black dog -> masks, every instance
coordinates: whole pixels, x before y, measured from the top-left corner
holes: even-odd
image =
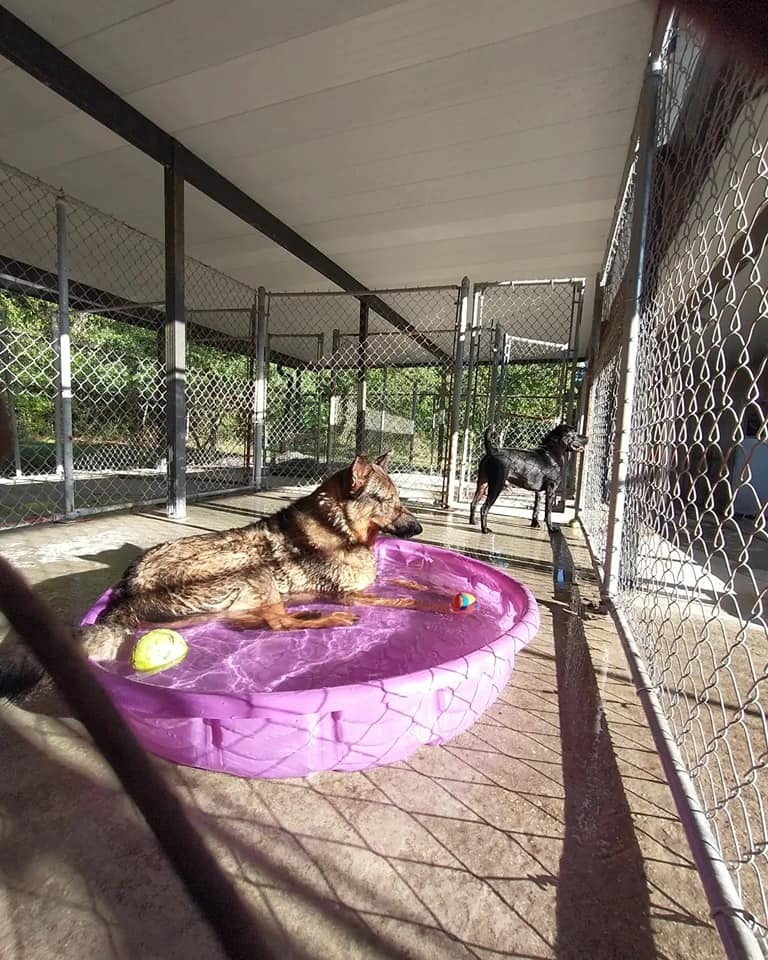
[[[486,498],[480,512],[482,533],[488,533],[487,518],[488,513],[507,483],[535,492],[531,527],[539,527],[539,502],[541,490],[545,492],[545,522],[548,530],[552,532],[551,511],[552,496],[559,483],[567,453],[581,451],[588,440],[567,424],[560,424],[544,437],[539,447],[532,451],[497,446],[490,439],[491,427],[487,428],[484,435],[485,454],[479,462],[477,486],[470,508],[469,524],[474,524],[476,507],[485,492]]]

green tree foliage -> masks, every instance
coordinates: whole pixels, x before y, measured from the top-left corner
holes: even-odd
[[[158,331],[92,313],[73,311],[70,317],[73,397],[72,406],[76,466],[83,468],[100,466],[95,450],[109,445],[111,466],[154,466],[164,447],[164,377]],[[55,404],[57,377],[55,346],[56,304],[16,294],[0,293],[0,387],[13,406],[25,472],[47,472],[54,466]],[[249,359],[211,344],[190,339],[187,358],[188,430],[193,461],[213,453],[242,452],[248,417]]]

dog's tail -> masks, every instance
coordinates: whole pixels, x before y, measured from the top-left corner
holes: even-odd
[[[27,693],[40,684],[50,683],[48,676],[34,655],[23,642],[12,635],[0,645],[0,701],[13,701]],[[93,625],[73,628],[72,635],[87,656],[97,660],[112,660],[120,648],[132,635],[133,627],[129,630],[124,626],[104,623]]]
[[[14,700],[37,685],[44,675],[44,671],[38,661],[22,642],[10,636],[0,647],[0,700]]]
[[[498,452],[498,446],[490,439],[490,435],[493,429],[488,425],[483,435],[484,446],[487,455],[493,455]]]

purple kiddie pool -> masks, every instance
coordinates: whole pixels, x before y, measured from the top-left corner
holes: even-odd
[[[360,622],[354,627],[280,632],[232,630],[214,622],[180,630],[189,644],[189,653],[181,664],[151,676],[134,672],[129,660],[94,665],[94,671],[146,749],[176,763],[247,777],[277,778],[298,777],[322,770],[354,771],[407,758],[423,745],[445,743],[465,730],[494,702],[511,675],[516,653],[534,637],[539,627],[539,611],[528,588],[499,570],[450,551],[420,543],[385,538],[376,543],[378,574],[376,592],[402,595],[405,588],[387,583],[398,578],[420,582],[445,598],[464,590],[476,594],[478,605],[469,612],[444,615],[381,607],[359,607]],[[109,597],[106,592],[84,617],[83,624],[93,624]]]

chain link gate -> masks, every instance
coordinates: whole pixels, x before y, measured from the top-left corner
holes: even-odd
[[[257,291],[199,262],[187,259],[186,265],[187,347],[186,351],[187,443],[187,494],[190,499],[249,488],[255,485],[255,407],[258,300]]]
[[[11,420],[13,435],[13,458],[0,465],[0,527],[53,520],[72,509],[72,460],[65,455],[61,442],[62,359],[59,320],[62,291],[58,278],[59,240],[62,210],[60,198],[52,188],[6,165],[0,164],[0,228],[3,244],[0,254],[0,386]]]
[[[468,324],[460,447],[459,499],[466,500],[472,497],[477,463],[483,451],[483,432],[490,425],[499,444],[527,448],[536,447],[547,432],[562,421],[574,422],[578,403],[578,342],[584,295],[584,280],[561,280],[474,284],[472,321]],[[573,496],[574,476],[569,462],[554,509],[563,510],[565,496]],[[516,507],[530,507],[530,495],[515,488],[508,488],[504,497]]]
[[[65,511],[68,516],[139,504],[162,503],[165,496],[165,436],[163,355],[157,331],[162,331],[164,286],[164,244],[85,205],[64,197],[59,199],[59,275],[66,283],[66,296],[61,299],[59,314],[71,337],[71,427],[61,424],[60,433],[66,449],[66,434],[72,434],[71,507]],[[69,485],[68,470],[65,462],[65,493]]]
[[[763,702],[768,685],[768,535],[768,285],[768,97],[765,81],[708,44],[687,20],[672,21],[649,69],[636,133],[637,181],[631,164],[613,243],[603,272],[602,338],[591,351],[589,433],[580,514],[596,558],[604,565],[604,586],[622,626],[676,799],[729,958],[768,957],[768,726]],[[641,196],[646,213],[633,210]]]
[[[307,486],[350,461],[358,451],[376,455],[391,451],[391,471],[403,495],[432,504],[444,502],[448,456],[458,287],[450,285],[424,288],[390,289],[361,293],[268,294],[268,347],[264,482],[270,486]],[[373,297],[386,305],[387,319],[376,312]]]

